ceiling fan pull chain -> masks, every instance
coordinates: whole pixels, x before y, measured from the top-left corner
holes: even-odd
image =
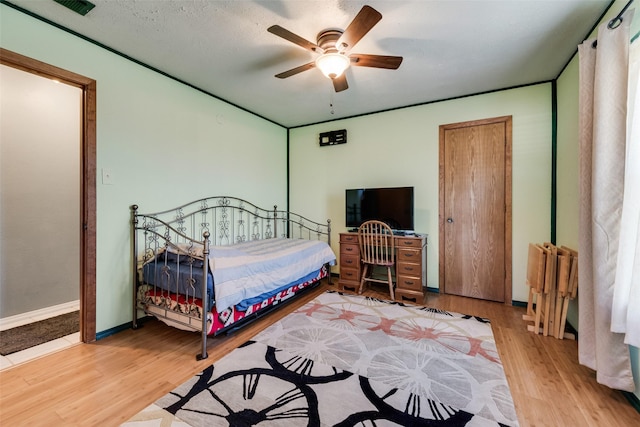
[[[330,108],[330,114],[335,114],[334,105],[334,92],[331,87],[329,90],[330,100],[329,104]]]

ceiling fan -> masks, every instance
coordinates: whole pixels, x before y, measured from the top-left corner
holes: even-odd
[[[313,43],[277,25],[268,28],[269,32],[285,39],[315,53],[321,54],[316,60],[275,75],[275,77],[283,79],[313,68],[319,68],[325,76],[332,80],[335,91],[339,92],[348,89],[348,84],[344,72],[350,65],[388,69],[397,69],[402,62],[403,58],[399,56],[390,56],[350,53],[352,48],[382,19],[382,15],[376,10],[365,4],[345,30],[329,29],[321,31],[317,37],[317,43]]]

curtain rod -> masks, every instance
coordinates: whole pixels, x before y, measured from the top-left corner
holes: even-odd
[[[607,25],[608,29],[614,29],[618,27],[622,22],[623,20],[622,16],[633,2],[635,1],[633,0],[629,0],[627,3],[618,14],[615,18],[611,19]],[[597,40],[594,40],[593,44],[592,42],[592,47],[595,48],[597,47]]]
[[[617,28],[622,22],[623,21],[622,16],[633,2],[635,0],[629,0],[628,2],[614,19],[610,20],[608,24],[608,28],[611,29]]]

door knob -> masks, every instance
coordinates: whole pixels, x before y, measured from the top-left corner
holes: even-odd
[[[448,218],[447,221],[449,223],[453,223],[453,219],[452,218]]]

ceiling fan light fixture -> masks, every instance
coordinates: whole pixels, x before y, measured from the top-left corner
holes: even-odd
[[[316,61],[316,66],[327,78],[334,79],[340,77],[350,64],[350,58],[342,54],[333,52],[335,53],[326,53],[318,57]]]

